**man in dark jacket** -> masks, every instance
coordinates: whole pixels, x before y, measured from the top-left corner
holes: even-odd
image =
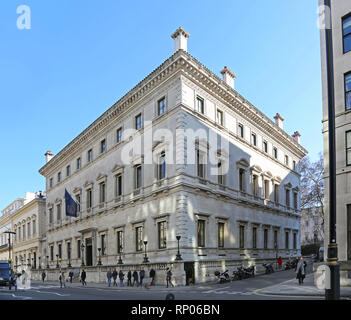
[[[113,284],[113,286],[117,286],[117,281],[116,283],[117,276],[118,274],[116,269],[114,269],[114,271],[112,273],[112,277],[114,281]]]
[[[151,277],[152,279],[152,281],[151,285],[154,285],[155,271],[152,267],[149,274],[150,279]]]
[[[128,281],[127,282],[127,286],[131,286],[132,285],[131,282],[131,276],[132,278],[131,270],[129,270],[127,276]]]
[[[124,286],[123,282],[124,278],[124,272],[123,274],[122,270],[120,270],[119,275],[120,283],[120,287],[123,287]]]
[[[134,284],[136,281],[137,285],[138,286],[139,286],[138,279],[138,274],[136,270],[134,270],[133,275],[133,284],[132,284],[134,288]]]
[[[83,268],[81,275],[81,279],[83,287],[85,285],[86,286],[87,285],[86,280],[86,273],[84,269]]]
[[[73,278],[74,274],[73,271],[70,271],[69,273],[70,283],[72,283]]]
[[[145,273],[144,269],[141,269],[139,274],[140,280],[140,286],[142,286],[143,278],[145,277]]]

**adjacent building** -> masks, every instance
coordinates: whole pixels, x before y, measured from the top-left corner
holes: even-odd
[[[323,212],[321,207],[314,207],[306,208],[301,210],[301,246],[306,245],[314,244],[318,245],[323,246],[324,238],[324,217]]]
[[[41,259],[39,252],[45,252],[45,250],[42,251],[42,242],[46,230],[45,207],[46,207],[45,196],[40,192],[37,193],[27,192],[24,198],[17,199],[4,209],[0,218],[0,239],[1,243],[0,252],[0,260],[8,259],[11,258],[16,269],[17,268],[26,265],[32,266],[34,269],[39,267],[39,263]],[[15,233],[10,235],[10,244],[8,240],[9,235],[4,231],[10,231]]]
[[[211,281],[215,270],[246,264],[257,264],[281,256],[286,258],[300,254],[300,175],[297,170],[299,160],[308,153],[300,144],[300,133],[290,135],[283,130],[283,117],[277,113],[273,122],[234,89],[235,74],[224,66],[221,79],[187,52],[188,33],[181,27],[173,34],[175,53],[157,68],[54,156],[49,150],[46,154],[46,164],[38,171],[46,178],[46,236],[41,248],[41,256],[47,256],[49,267],[55,269],[60,258],[63,266],[84,267],[93,281],[100,281],[93,273],[97,266],[117,266],[124,269],[152,266],[156,271],[156,282],[161,282],[166,266],[175,269],[174,277],[177,284]],[[65,208],[65,189],[78,202],[78,217],[67,216]]]
[[[340,263],[341,271],[341,284],[351,284],[351,280],[349,276],[351,268],[351,2],[348,0],[339,0],[335,1],[331,1],[331,6],[333,49],[334,81],[335,97],[335,104],[336,150],[335,149],[336,158],[336,226],[338,250],[338,259]],[[325,180],[326,191],[325,196],[326,210],[325,223],[325,247],[328,248],[329,238],[329,198],[328,189],[329,185],[328,148],[328,100],[326,58],[325,30],[321,29],[321,36],[322,76],[323,96],[323,126],[324,148],[325,170],[326,173]],[[321,7],[324,2],[320,0]],[[326,256],[327,250],[324,251]]]

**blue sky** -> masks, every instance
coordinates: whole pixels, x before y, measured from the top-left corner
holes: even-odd
[[[173,41],[169,36],[181,25],[191,34],[188,44],[188,52],[218,75],[225,64],[237,74],[235,89],[271,119],[277,111],[285,118],[284,129],[290,134],[297,130],[302,134],[301,143],[308,151],[312,160],[316,160],[323,147],[321,128],[322,111],[319,31],[317,27],[317,0],[282,1],[278,0],[223,0],[163,1],[159,0],[133,1],[105,0],[101,1],[41,0],[2,0],[0,6],[0,153],[0,211],[16,198],[23,197],[26,191],[45,190],[44,178],[37,172],[45,162],[44,152],[51,150],[55,155],[76,136],[107,109],[173,53]],[[31,30],[18,30],[16,23],[18,16],[15,9],[23,3],[31,8]]]

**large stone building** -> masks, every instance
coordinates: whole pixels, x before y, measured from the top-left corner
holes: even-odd
[[[41,258],[39,254],[42,250],[41,246],[46,229],[45,209],[46,205],[45,197],[41,192],[35,193],[31,192],[27,192],[24,198],[17,199],[14,201],[2,211],[2,215],[0,219],[0,260],[11,258],[13,262],[14,268],[31,265],[34,269],[39,267],[38,263]],[[9,253],[9,247],[8,234],[3,232],[6,231],[16,232],[10,236],[11,245]]]
[[[336,158],[336,225],[338,251],[338,259],[341,264],[341,284],[351,284],[351,280],[348,276],[351,265],[351,1],[347,0],[339,0],[335,1],[331,1],[332,5],[331,9],[332,25],[333,49],[334,82],[335,96]],[[328,152],[329,154],[328,137],[328,99],[327,80],[326,57],[325,31],[322,27],[321,32],[322,79],[323,97],[323,126],[324,148],[325,170],[326,173],[325,180],[326,191],[325,196],[326,210],[325,229],[325,247],[328,248],[329,238],[329,173]],[[324,5],[324,1],[320,0],[320,5]],[[324,251],[326,256],[327,250]]]
[[[300,230],[301,236],[301,246],[305,245],[314,244],[318,244],[322,246],[324,241],[324,227],[323,212],[321,207],[313,206],[315,207],[305,208],[301,210],[301,226]]]
[[[156,282],[164,281],[164,269],[171,266],[177,285],[212,280],[215,269],[233,268],[240,264],[259,264],[278,255],[285,257],[300,254],[300,204],[298,162],[307,152],[299,143],[300,134],[296,132],[291,136],[283,130],[283,118],[277,113],[274,123],[234,89],[234,74],[226,67],[221,71],[223,78],[218,77],[187,52],[188,33],[180,27],[173,35],[175,53],[118,101],[56,155],[46,152],[47,163],[38,171],[46,178],[47,214],[47,232],[43,255],[48,255],[50,268],[55,270],[58,258],[62,259],[62,266],[85,267],[90,281],[99,281],[106,278],[97,274],[122,261],[121,269],[125,270],[151,266],[156,270]],[[65,188],[79,203],[78,217],[65,216]],[[178,240],[182,260],[177,260]]]

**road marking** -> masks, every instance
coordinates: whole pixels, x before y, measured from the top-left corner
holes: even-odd
[[[16,296],[15,294],[11,293],[4,293],[5,295],[9,295],[13,297],[14,298],[25,300],[32,299],[32,297],[20,296]]]
[[[61,294],[54,292],[47,292],[36,290],[32,290],[32,291],[45,294],[54,294],[60,296],[70,296],[70,294]]]

